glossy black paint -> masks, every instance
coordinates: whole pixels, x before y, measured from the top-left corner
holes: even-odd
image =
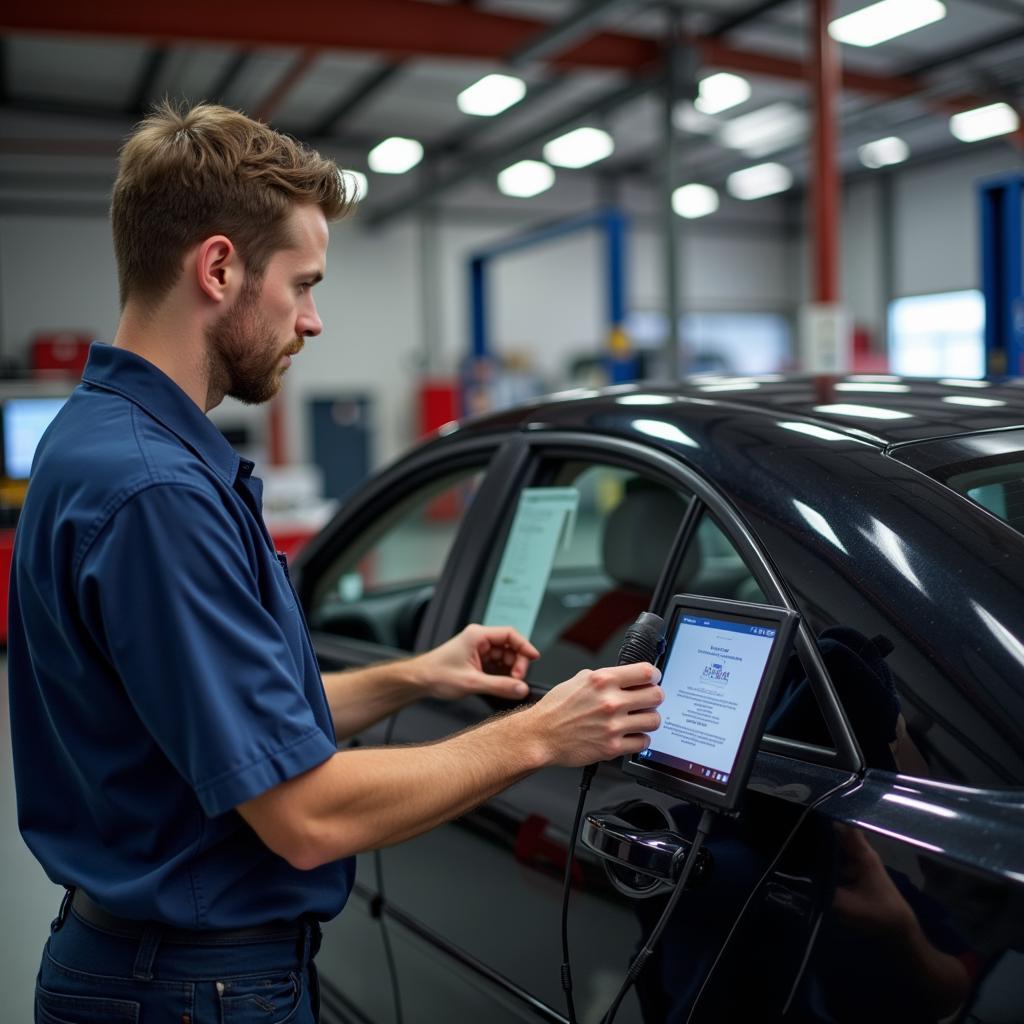
[[[1024,450],[1024,387],[1018,382],[925,382],[890,378],[704,379],[676,387],[632,386],[550,400],[476,420],[424,445],[357,495],[297,566],[298,590],[306,607],[331,554],[394,501],[404,482],[462,458],[501,453],[452,552],[420,630],[419,648],[441,641],[462,624],[488,550],[530,472],[531,451],[615,449],[653,474],[675,465],[682,485],[699,476],[710,504],[766,591],[799,611],[807,626],[802,661],[820,663],[819,697],[828,724],[819,735],[778,733],[767,739],[756,763],[743,819],[723,825],[709,840],[710,879],[684,898],[622,1021],[753,1020],[1024,1022],[1024,795],[1024,536],[943,484],[937,470],[981,452]],[[383,854],[383,878],[362,870],[367,893],[385,889],[397,929],[399,983],[424,1003],[405,1020],[559,1020],[563,1009],[557,978],[558,865],[575,802],[576,773],[552,770],[525,781],[460,821]],[[618,982],[636,943],[657,917],[663,897],[632,900],[607,883],[598,857],[584,850],[574,903],[576,975],[588,984],[581,1006],[601,1006],[603,977]],[[846,678],[811,638],[836,625],[889,639],[903,738],[887,744],[856,677]],[[596,777],[589,808],[617,812],[641,798],[686,837],[697,824],[692,808],[637,787],[608,764]],[[428,741],[484,719],[493,709],[478,698],[455,705],[427,702],[397,716],[394,741]],[[356,987],[345,958],[373,946],[368,931],[339,924],[339,946],[327,945],[321,959],[336,985]],[[313,636],[325,668],[366,662],[376,652],[342,637]],[[388,1006],[376,1004],[377,1019],[390,1019]],[[383,742],[380,728],[364,740]]]

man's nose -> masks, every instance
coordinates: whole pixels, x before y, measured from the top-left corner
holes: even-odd
[[[304,337],[314,337],[320,335],[323,329],[323,325],[315,306],[311,304],[311,308],[300,316],[298,327],[298,334]]]

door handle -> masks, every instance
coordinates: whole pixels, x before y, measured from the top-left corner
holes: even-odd
[[[643,828],[614,813],[594,812],[586,816],[581,837],[583,844],[604,861],[605,868],[613,885],[621,892],[632,897],[649,897],[670,891],[681,872],[692,843],[670,828]],[[712,856],[706,848],[702,848],[690,876],[689,888],[705,883],[710,876],[713,865]]]

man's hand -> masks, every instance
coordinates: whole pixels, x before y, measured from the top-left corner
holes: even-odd
[[[654,710],[664,699],[658,670],[649,663],[643,662],[623,666],[583,671],[552,689],[528,712],[534,720],[537,738],[546,745],[546,756],[550,763],[576,767],[641,751],[649,745],[649,734],[661,725],[660,715]]]
[[[511,700],[523,700],[530,691],[524,680],[530,662],[540,654],[527,639],[511,627],[488,627],[471,624],[450,640],[431,651],[412,659],[410,666],[422,682],[427,695],[437,698],[451,700],[474,694],[480,694]]]

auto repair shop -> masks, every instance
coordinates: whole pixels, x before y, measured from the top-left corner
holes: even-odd
[[[5,719],[0,874],[5,1021],[353,1022],[954,1022],[1024,1022],[1024,0],[370,0],[164,5],[6,1],[0,14],[0,586]],[[259,134],[225,176],[224,195],[256,175],[253,152],[287,135],[273,159],[321,173],[320,193],[285,207],[309,227],[244,270],[248,244],[186,170],[127,171],[141,121],[209,161],[230,159],[224,107]],[[573,747],[566,696],[613,720],[601,686],[615,690],[615,746]],[[171,275],[144,305],[127,259],[148,267],[175,238]],[[316,804],[318,840],[278,837],[337,784],[336,805]],[[232,964],[181,974],[188,952],[232,947]],[[262,960],[276,940],[299,951],[277,972]],[[242,380],[263,344],[271,356],[255,386]]]

